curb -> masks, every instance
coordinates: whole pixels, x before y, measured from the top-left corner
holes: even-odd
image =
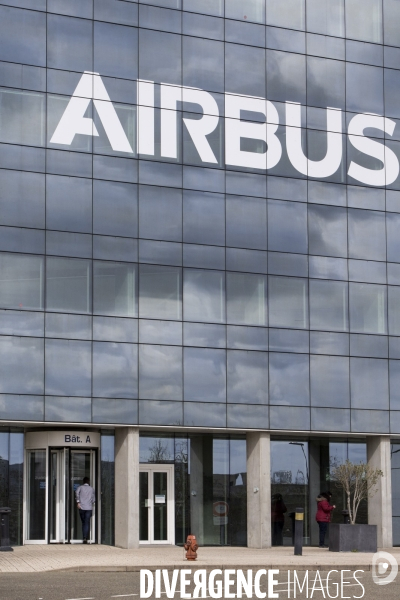
[[[358,569],[368,572],[371,571],[371,565],[355,564],[315,564],[304,564],[254,565],[201,565],[201,563],[197,563],[196,569],[204,568],[208,571],[215,569],[222,569],[220,570],[232,569],[236,570],[240,569],[244,570],[248,569],[259,570],[264,569],[271,570],[269,569],[289,570],[304,571],[308,570],[313,571],[347,570],[354,571]],[[54,569],[45,572],[139,572],[143,569],[154,571],[158,569],[166,569],[169,571],[176,569],[182,569],[184,565],[190,566],[185,563],[177,565],[139,565],[141,566],[129,565],[125,566],[119,565],[102,566],[98,565],[69,567]]]

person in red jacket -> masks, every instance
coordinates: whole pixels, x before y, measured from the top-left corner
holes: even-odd
[[[335,505],[331,505],[329,501],[329,495],[325,492],[321,492],[316,499],[317,503],[317,507],[316,520],[319,526],[319,548],[326,548],[325,543],[325,537],[331,517],[331,513],[336,507]]]

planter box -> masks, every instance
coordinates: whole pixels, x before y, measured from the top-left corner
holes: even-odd
[[[377,525],[355,524],[356,525],[332,523],[329,526],[329,551],[336,552],[350,552],[352,551],[377,553]]]

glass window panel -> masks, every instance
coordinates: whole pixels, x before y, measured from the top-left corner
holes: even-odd
[[[181,268],[145,265],[141,264],[140,269],[139,283],[140,295],[139,313],[141,318],[172,319],[180,321],[182,314]]]
[[[269,351],[287,352],[309,353],[309,333],[301,330],[295,330],[275,329],[269,328]]]
[[[88,20],[49,14],[47,22],[47,66],[51,68],[62,69],[79,72],[88,71],[93,72],[93,23]]]
[[[277,251],[301,253],[307,253],[308,242],[307,241],[307,205],[302,203],[294,203],[284,201],[268,200],[268,249]]]
[[[267,250],[267,204],[264,199],[239,196],[227,196],[226,203],[226,242],[228,246],[235,247]]]
[[[43,309],[44,279],[44,262],[43,257],[24,255],[0,253],[0,306],[4,308],[31,309]]]
[[[389,45],[396,46],[400,46],[400,33],[399,29],[397,25],[400,19],[400,3],[396,0],[383,0],[384,33],[384,43]]]
[[[269,322],[271,327],[288,327],[302,329],[308,329],[308,297],[307,280],[303,279],[293,278],[275,277],[271,276],[269,279]]]
[[[350,410],[346,409],[318,408],[311,408],[311,429],[314,431],[324,431],[328,432],[333,431],[337,432],[341,431],[345,432],[349,431],[350,419]]]
[[[150,344],[155,343],[169,345],[182,345],[182,323],[168,321],[152,320],[147,320],[141,319],[139,322],[139,339],[140,343]]]
[[[217,246],[210,246],[191,244],[183,244],[183,264],[185,267],[189,267],[211,269],[217,269],[221,270],[225,268],[225,248]]]
[[[182,400],[182,348],[172,346],[146,345],[139,345],[139,397],[147,399],[176,400]]]
[[[46,309],[64,312],[91,313],[91,261],[85,260],[62,258],[52,258],[48,257],[46,263]]]
[[[254,405],[228,404],[227,409],[227,427],[243,429],[257,429],[262,428],[269,429],[269,420],[268,407],[266,406]]]
[[[351,428],[353,432],[378,433],[389,433],[389,411],[369,410],[351,410]]]
[[[77,339],[90,340],[92,339],[92,318],[88,316],[69,314],[46,313],[45,337]]]
[[[345,109],[345,63],[341,61],[332,60],[321,58],[307,57],[307,104],[313,106],[325,108],[329,107]]]
[[[226,350],[195,348],[184,348],[184,400],[189,401],[216,402],[225,402],[226,398]]]
[[[265,276],[240,273],[227,273],[227,278],[226,282],[227,288],[227,322],[242,325],[255,325],[262,326],[267,324],[267,300],[266,296],[267,290],[267,279]]]
[[[72,396],[91,397],[91,342],[47,339],[45,350],[45,386],[46,394],[60,396]]]
[[[330,256],[347,257],[347,212],[345,208],[333,207],[314,205],[309,205],[308,210],[309,244],[309,253],[324,256]]]
[[[36,146],[45,146],[45,118],[46,104],[45,95],[41,93],[0,88],[0,142],[11,144],[24,144]]]
[[[221,42],[185,36],[183,38],[183,85],[210,91],[224,92],[224,44]]]
[[[191,427],[196,426],[225,428],[227,419],[226,412],[226,404],[222,403],[213,403],[212,407],[212,411],[208,410],[209,405],[199,402],[200,403],[192,402],[184,402],[184,425]]]
[[[315,332],[310,332],[310,349],[312,353],[324,354],[349,355],[349,335],[341,333]]]
[[[164,425],[168,424],[176,427],[183,424],[183,402],[153,401],[146,400],[139,402],[139,424],[148,424],[153,425],[157,424]]]
[[[266,4],[267,20],[267,24],[294,29],[304,30],[305,26],[305,0],[267,0]]]
[[[110,341],[134,343],[138,343],[138,324],[137,320],[117,318],[113,317],[93,317],[93,339],[101,341]]]
[[[45,218],[45,194],[44,175],[36,173],[28,173],[20,171],[6,170],[0,170],[0,177],[1,184],[0,189],[0,205],[1,221],[2,225],[8,225],[24,227],[31,227],[44,228]]]
[[[286,430],[306,431],[310,429],[310,408],[279,406],[270,406],[270,425],[271,429]],[[303,481],[304,473],[302,472],[295,475],[301,483]],[[307,499],[302,500],[306,505]]]
[[[400,214],[391,213],[387,213],[386,217],[387,243],[387,260],[394,262],[400,262],[400,236],[398,235],[400,224]]]
[[[0,339],[0,393],[23,394],[43,394],[44,362],[44,348],[42,339],[35,338],[3,336]]]
[[[345,282],[318,280],[320,281],[310,280],[310,328],[331,331],[348,331],[348,284]]]
[[[133,237],[137,237],[137,186],[132,184],[106,181],[95,181],[93,187],[93,229],[94,233],[109,235]]]
[[[388,361],[379,359],[369,358],[350,358],[351,408],[369,408],[373,409],[378,407],[377,400],[379,398],[379,408],[389,410],[388,368]]]
[[[382,0],[346,0],[346,36],[350,38],[378,43],[382,43]]]
[[[4,310],[0,310],[0,334],[5,335],[13,335],[43,337],[44,329],[44,314],[39,312],[17,311],[13,311],[8,309]]]
[[[140,49],[139,60],[139,75],[140,79],[173,84],[180,85],[182,77],[181,58],[181,37],[175,34],[159,32],[150,30],[141,29],[139,32],[139,45]]]
[[[224,195],[197,191],[184,191],[183,200],[183,241],[190,243],[201,244],[224,245],[225,241],[225,202]]]
[[[344,0],[306,0],[307,30],[326,35],[343,37],[345,24],[344,19]]]
[[[46,228],[64,231],[86,232],[91,234],[92,228],[92,181],[89,179],[51,175],[46,175]]]
[[[384,107],[383,98],[383,69],[377,67],[350,63],[346,63],[346,106],[348,111],[360,113],[363,112],[383,114]]]
[[[138,36],[136,28],[106,23],[94,22],[94,70],[102,75],[132,79],[137,79],[137,72]]]
[[[400,287],[395,287],[389,286],[388,290],[389,296],[389,335],[400,335]]]
[[[355,283],[349,283],[350,301],[350,327],[351,331],[362,333],[370,333],[387,334],[387,291],[385,286]]]
[[[386,260],[385,229],[385,216],[383,212],[353,209],[348,209],[348,216],[349,242],[349,256],[352,258],[357,258],[365,260]]]
[[[108,424],[119,423],[125,425],[138,423],[138,404],[137,400],[127,400],[109,399],[95,398],[93,400],[92,413],[92,423],[103,423]],[[102,508],[104,505],[104,500],[102,496]]]
[[[184,345],[189,346],[211,347],[218,348],[226,348],[226,326],[222,325],[199,323],[184,323]]]
[[[135,265],[124,263],[118,263],[94,261],[93,272],[93,310],[95,314],[126,317],[133,317],[137,316],[137,273]]]
[[[93,342],[93,396],[113,398],[137,398],[138,394],[137,385],[138,354],[137,345],[116,343],[100,342]]]
[[[217,271],[209,271],[184,269],[184,285],[183,289],[184,307],[184,319],[188,321],[213,322],[220,323],[225,321],[225,277],[224,273]]]
[[[345,408],[350,407],[349,359],[344,357],[324,356],[311,356],[310,363],[311,385],[311,405],[324,407]]]
[[[70,0],[67,4],[62,0],[48,0],[47,7],[48,12],[53,12],[55,13],[68,15],[81,17],[89,19],[93,17],[93,0]]]
[[[275,353],[271,352],[269,355],[269,382],[270,404],[274,404],[296,406],[308,406],[310,402],[309,377],[309,355],[282,353]],[[282,424],[282,429],[287,427]]]
[[[224,16],[224,0],[183,0],[183,10],[218,16]]]
[[[183,261],[182,250],[182,244],[180,243],[157,241],[139,239],[139,262],[161,265],[172,265],[181,266]]]
[[[264,351],[268,350],[268,328],[233,326],[227,326],[227,347],[233,349],[257,350]]]
[[[226,92],[238,93],[253,96],[265,97],[266,88],[265,87],[265,50],[246,46],[226,43],[225,46],[225,86]],[[251,64],[251,69],[248,68]]]
[[[225,8],[225,16],[226,18],[251,21],[259,23],[265,23],[265,0],[227,0]]]
[[[66,397],[47,396],[45,399],[45,419],[46,421],[74,423],[90,423],[92,415],[92,402],[90,398]]]
[[[14,395],[4,395],[0,396],[0,408],[3,419],[7,419],[19,421],[44,421],[44,400],[43,396],[36,396],[30,395],[28,396],[12,394]]]
[[[42,66],[46,66],[46,14],[29,10],[21,10],[4,6],[0,6],[0,59],[11,62]]]
[[[268,404],[268,354],[264,352],[232,351],[228,351],[227,362],[227,393],[228,403],[255,404]]]
[[[173,189],[150,186],[140,186],[139,191],[139,234],[141,238],[174,241],[178,242],[182,240],[182,191],[177,189]],[[157,220],[153,217],[157,214]]]
[[[400,360],[389,360],[389,373],[390,395],[390,410],[400,410]]]

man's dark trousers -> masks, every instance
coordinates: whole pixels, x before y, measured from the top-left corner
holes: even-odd
[[[80,518],[82,523],[82,529],[83,539],[89,539],[90,535],[90,520],[92,516],[92,510],[85,510],[79,509]]]

